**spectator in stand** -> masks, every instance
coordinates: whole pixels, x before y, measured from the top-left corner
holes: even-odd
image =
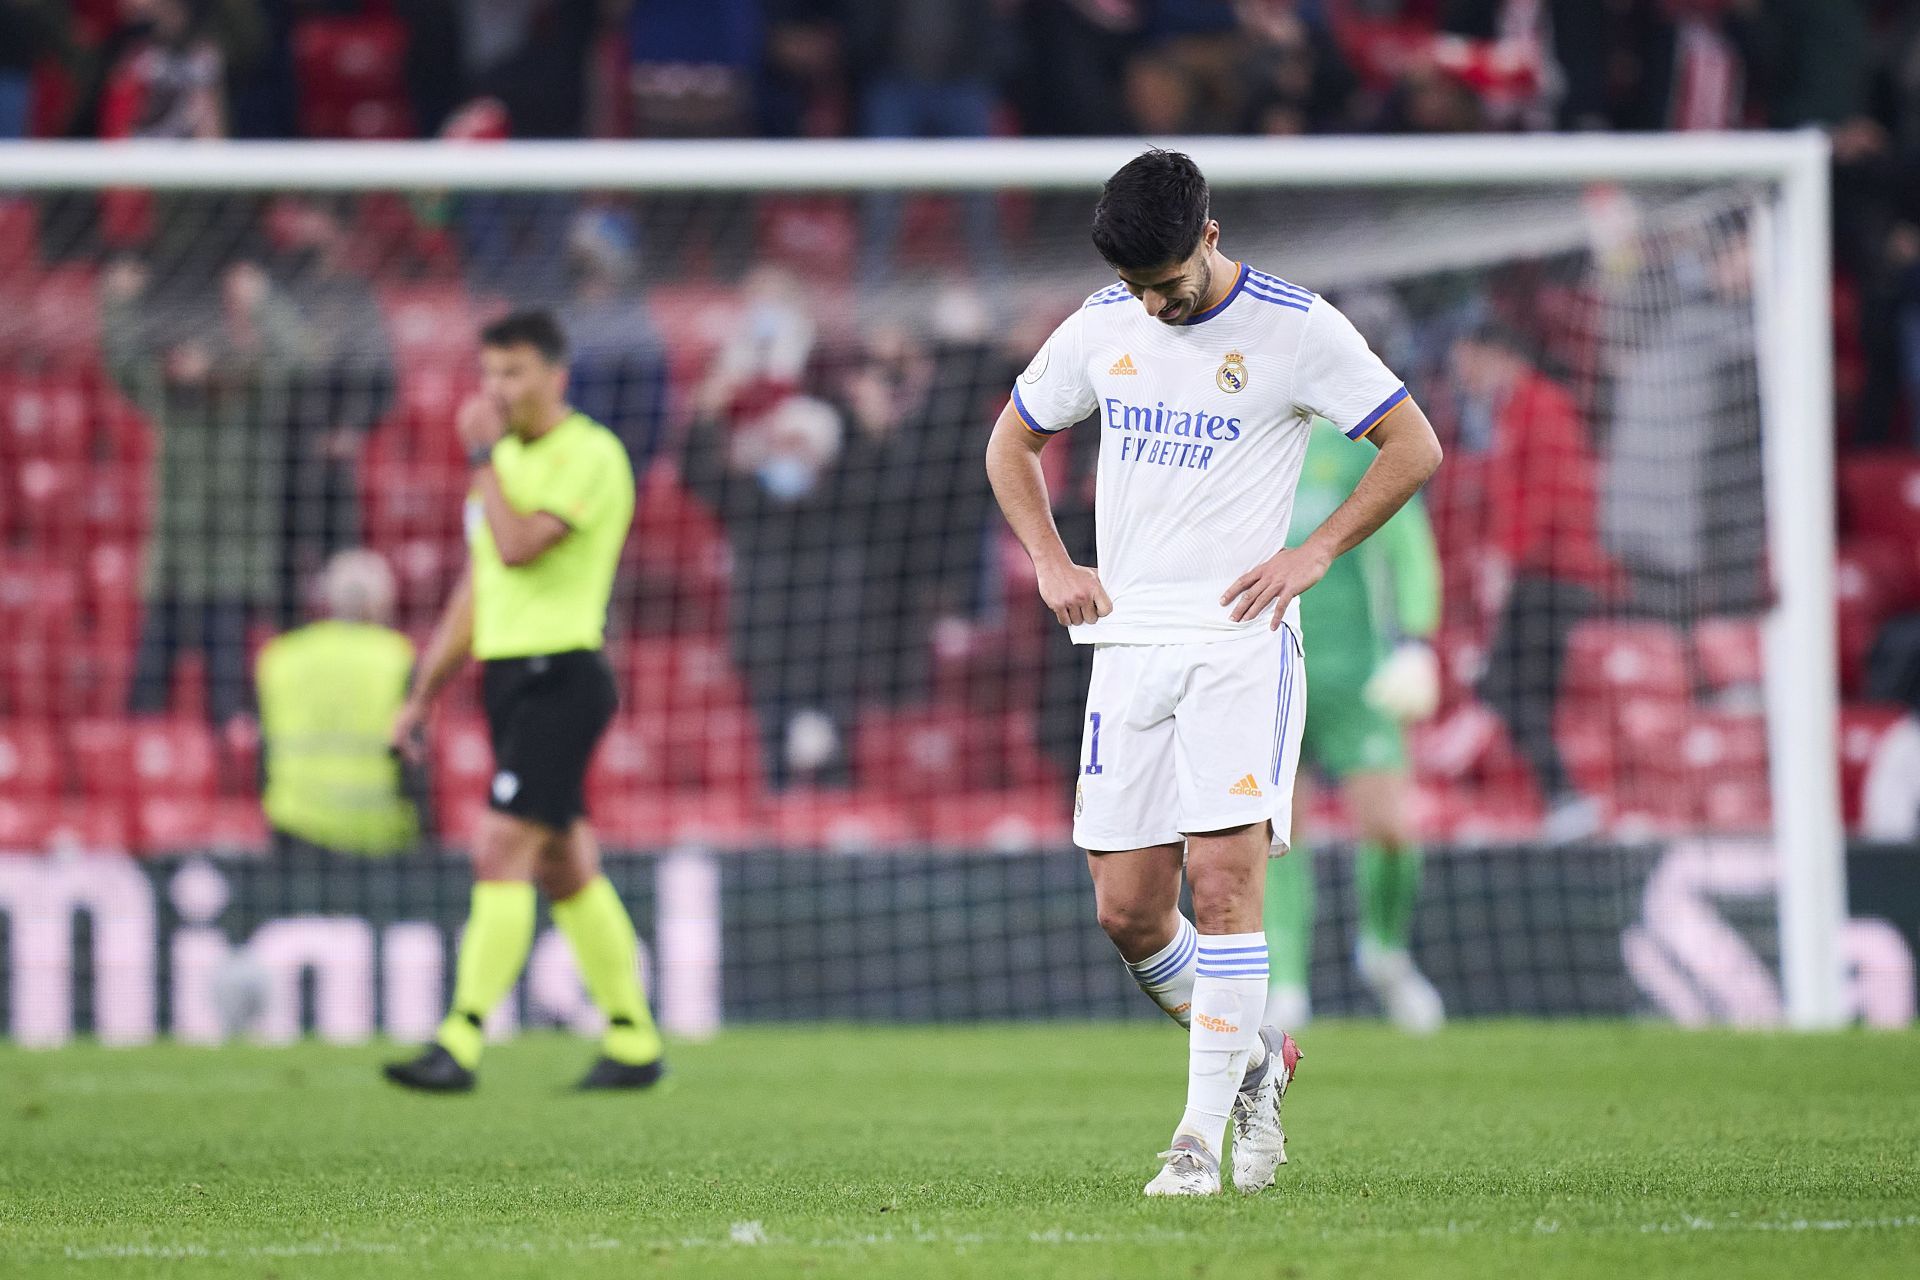
[[[269,211],[269,227],[281,250],[272,263],[282,293],[293,305],[305,330],[301,362],[294,376],[283,492],[287,496],[283,514],[280,619],[287,626],[300,611],[302,588],[335,553],[360,542],[361,533],[359,470],[367,439],[395,402],[397,379],[385,321],[370,284],[353,266],[349,233],[339,206],[314,198],[284,197]]]
[[[1483,548],[1475,590],[1479,614],[1491,639],[1479,693],[1503,720],[1521,756],[1528,762],[1548,806],[1545,834],[1556,841],[1584,838],[1595,831],[1601,816],[1594,802],[1577,794],[1554,741],[1553,721],[1570,631],[1607,596],[1613,576],[1596,531],[1595,462],[1573,396],[1538,367],[1526,336],[1501,323],[1490,322],[1456,341],[1452,355],[1459,407],[1447,467],[1436,480],[1435,509],[1481,521],[1475,543]]]
[[[691,429],[682,466],[687,488],[711,507],[725,527],[733,553],[731,619],[735,657],[746,676],[758,716],[770,776],[778,788],[809,781],[841,781],[846,775],[846,737],[857,683],[864,570],[863,530],[850,518],[842,459],[844,426],[835,408],[821,401],[796,394],[741,420],[730,430],[718,417],[702,417]]]
[[[143,617],[130,708],[143,714],[167,709],[174,666],[188,652],[205,657],[208,716],[224,725],[249,710],[246,646],[249,623],[276,599],[290,381],[306,350],[307,332],[291,302],[279,293],[259,264],[243,260],[226,269],[212,305],[200,293],[163,295],[151,286],[144,266],[123,259],[107,270],[102,285],[102,342],[106,368],[125,395],[146,414],[156,429],[154,530],[146,552]]]
[[[327,617],[276,637],[262,648],[256,669],[264,766],[263,806],[281,849],[316,848],[334,853],[378,856],[404,853],[416,844],[420,823],[414,797],[422,790],[390,746],[391,729],[405,700],[416,656],[410,640],[392,627],[396,583],[386,563],[375,551],[349,550],[336,555],[326,566],[322,588]]]
[[[1748,79],[1764,33],[1759,15],[1764,0],[1637,0],[1626,19],[1635,71],[1627,97],[1615,119],[1616,127],[1632,130],[1724,130],[1740,128],[1747,123]]]
[[[837,0],[837,10],[844,29],[848,68],[857,89],[860,133],[871,138],[978,138],[992,133],[999,72],[1008,61],[1008,30],[998,0]],[[865,201],[865,265],[871,280],[882,281],[891,274],[904,206],[897,195],[875,195]],[[976,271],[991,274],[999,269],[999,238],[994,195],[980,192],[962,199],[966,236]]]
[[[767,0],[763,5],[765,28],[765,52],[756,108],[757,133],[768,138],[843,136],[850,128],[850,108],[844,82],[840,34],[832,20],[835,0]]]
[[[601,25],[600,0],[460,0],[459,11],[467,94],[496,99],[505,106],[514,138],[576,138],[584,133],[590,52]]]
[[[668,366],[665,348],[634,280],[638,267],[638,230],[629,209],[606,203],[578,211],[567,237],[567,257],[573,277],[573,293],[561,316],[571,344],[570,398],[577,409],[609,428],[625,444],[636,475],[642,475],[664,437],[668,404]]]
[[[1833,128],[1836,165],[1834,203],[1837,263],[1858,283],[1866,375],[1854,438],[1861,445],[1901,444],[1920,449],[1920,8],[1909,7],[1895,16],[1874,44],[1877,53],[1868,78],[1868,114],[1845,121]]]
[[[725,137],[751,133],[754,114],[754,82],[761,68],[766,35],[762,0],[644,0],[633,5],[628,27],[634,131],[641,137]]]
[[[1144,27],[1146,0],[1026,0],[1018,9],[1020,66],[1008,85],[1025,134],[1037,136],[1110,136],[1126,109],[1120,91],[1128,60],[1137,47]]]
[[[212,0],[122,0],[123,23],[103,52],[107,72],[99,108],[99,134],[106,138],[219,138],[227,134],[225,102],[226,56],[215,33]]]
[[[1355,80],[1327,26],[1305,15],[1302,0],[1237,0],[1235,11],[1251,45],[1241,56],[1238,74],[1244,86],[1244,110],[1239,131],[1252,134],[1289,135],[1343,131],[1349,125]]]
[[[71,44],[71,17],[61,0],[0,0],[0,140],[25,138],[31,128],[32,86],[34,71],[43,58],[66,54]]]
[[[816,326],[802,303],[800,282],[790,273],[778,267],[760,266],[750,271],[741,284],[744,313],[719,351],[694,394],[696,415],[715,417],[751,413],[799,389],[810,363],[816,340]]]

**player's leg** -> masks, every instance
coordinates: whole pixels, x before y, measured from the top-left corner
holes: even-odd
[[[1178,911],[1183,843],[1176,826],[1177,789],[1174,774],[1172,694],[1164,675],[1165,646],[1099,646],[1094,653],[1075,802],[1074,839],[1087,852],[1099,921],[1144,992],[1171,1017],[1186,1027],[1198,948],[1193,926]]]
[[[1132,850],[1088,853],[1088,863],[1094,886],[1098,920],[1144,993],[1181,1026],[1188,1027],[1197,957],[1197,937],[1193,924],[1178,911],[1183,844],[1173,843]]]
[[[474,884],[470,896],[470,911],[459,947],[452,1004],[431,1045],[414,1060],[388,1065],[385,1075],[395,1083],[426,1090],[455,1091],[471,1088],[483,1046],[485,1018],[514,985],[526,963],[534,931],[535,893],[532,877],[540,849],[553,834],[545,827],[508,813],[490,810],[483,819],[473,847]]]
[[[589,823],[581,817],[564,833],[547,842],[540,870],[540,885],[551,901],[554,922],[568,941],[585,985],[609,1024],[602,1041],[602,1057],[581,1083],[584,1088],[644,1087],[657,1081],[663,1073],[664,1046],[652,1018],[637,974],[638,940],[631,918],[612,883],[602,874],[599,845]]]
[[[1269,948],[1270,976],[1266,1017],[1273,1024],[1296,1032],[1310,1019],[1309,977],[1316,903],[1310,851],[1304,842],[1304,815],[1310,811],[1313,787],[1309,770],[1300,769],[1294,791],[1292,840],[1285,855],[1267,860],[1263,921]]]
[[[1187,870],[1199,938],[1189,1046],[1188,1097],[1166,1166],[1148,1190],[1163,1194],[1203,1194],[1206,1164],[1212,1164],[1211,1186],[1218,1188],[1218,1162],[1229,1117],[1236,1114],[1236,1184],[1250,1190],[1267,1184],[1284,1153],[1277,1104],[1297,1052],[1282,1034],[1262,1037],[1270,960],[1262,920],[1267,859],[1286,848],[1291,825],[1292,789],[1305,704],[1305,670],[1291,629],[1216,644],[1192,646],[1185,660],[1175,734],[1181,829],[1187,833]],[[1259,1168],[1240,1169],[1239,1139],[1244,1129]]]
[[[1396,1024],[1415,1033],[1432,1033],[1444,1022],[1444,1006],[1437,992],[1413,962],[1409,946],[1412,920],[1422,875],[1424,857],[1412,833],[1408,804],[1408,780],[1403,768],[1360,771],[1346,779],[1346,796],[1360,842],[1356,862],[1356,887],[1359,897],[1360,930],[1355,967]]]

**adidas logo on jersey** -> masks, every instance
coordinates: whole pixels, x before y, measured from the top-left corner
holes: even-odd
[[[1108,371],[1110,376],[1137,376],[1139,371],[1131,359],[1130,354],[1124,354],[1111,365]]]
[[[1248,774],[1228,789],[1230,795],[1260,798],[1263,794],[1253,774]]]

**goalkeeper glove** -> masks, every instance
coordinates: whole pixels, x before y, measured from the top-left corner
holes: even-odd
[[[1431,647],[1423,641],[1407,640],[1400,643],[1369,679],[1363,689],[1363,696],[1368,705],[1402,723],[1421,720],[1433,714],[1439,702],[1440,678],[1437,656]]]

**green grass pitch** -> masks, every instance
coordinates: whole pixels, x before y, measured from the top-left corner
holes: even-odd
[[[1237,1278],[1791,1276],[1797,1279],[1913,1275],[1920,1255],[1920,1033],[1811,1036],[1685,1032],[1627,1025],[1501,1023],[1462,1027],[1420,1042],[1369,1025],[1323,1024],[1301,1038],[1308,1055],[1286,1109],[1292,1162],[1267,1194],[1171,1204],[1139,1196],[1183,1100],[1184,1039],[1166,1024],[907,1029],[744,1029],[674,1052],[675,1084],[657,1097],[569,1096],[563,1087],[588,1061],[590,1045],[545,1034],[492,1050],[474,1096],[405,1097],[374,1077],[387,1048],[0,1050],[0,1276],[363,1277],[908,1276]]]

